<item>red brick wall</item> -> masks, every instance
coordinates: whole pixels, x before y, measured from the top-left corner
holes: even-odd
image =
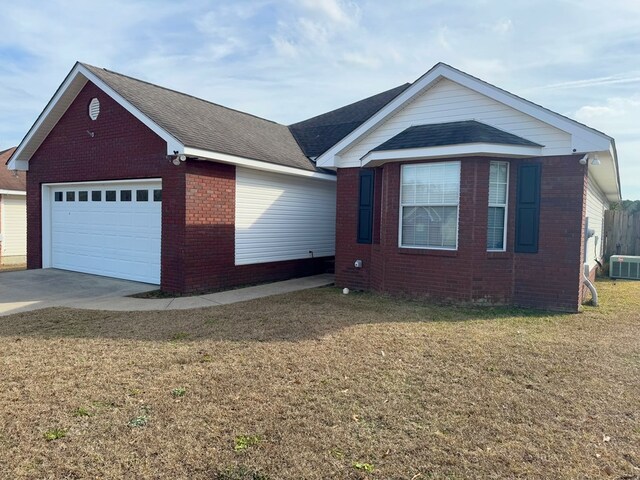
[[[326,259],[318,258],[235,266],[235,166],[225,164],[200,161],[186,161],[186,204],[185,251],[184,261],[186,274],[182,291],[198,291],[258,282],[271,281],[322,273]]]
[[[261,281],[276,280],[320,272],[324,266],[323,259],[304,260],[234,267],[234,251],[235,169],[231,166],[190,160],[176,167],[166,159],[166,143],[159,137],[93,84],[88,83],[31,159],[27,178],[28,206],[27,238],[28,248],[28,268],[42,268],[41,219],[41,183],[96,181],[143,178],[161,178],[163,184],[161,288],[173,292],[201,290]],[[97,120],[93,122],[88,116],[87,111],[90,100],[95,97],[101,101],[101,112]]]
[[[358,187],[358,169],[338,169],[338,199],[336,281],[339,286],[413,296],[490,303],[508,303],[536,307],[575,311],[579,306],[580,280],[581,229],[584,198],[584,167],[580,166],[577,157],[549,157],[536,160],[542,163],[542,192],[539,254],[513,254],[517,171],[520,160],[511,160],[507,241],[507,252],[486,252],[489,158],[466,158],[462,160],[459,221],[459,241],[457,252],[398,248],[400,164],[391,163],[377,169],[378,178],[382,178],[380,211],[378,228],[381,232],[379,242],[372,245],[359,245],[355,243]],[[363,269],[355,269],[352,262],[361,258],[364,263]]]

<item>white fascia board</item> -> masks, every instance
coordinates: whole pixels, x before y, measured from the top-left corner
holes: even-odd
[[[183,153],[184,145],[178,139],[154,122],[146,115],[128,101],[82,65],[78,63],[79,72],[123,107],[161,138],[167,142],[167,154],[170,155],[177,151],[179,153]]]
[[[181,153],[184,147],[181,142],[153,121],[119,94],[82,65],[80,63],[76,63],[45,108],[15,151],[8,163],[8,169],[14,170],[28,171],[29,162],[30,158],[22,158],[23,150],[30,142],[35,134],[42,126],[57,104],[65,94],[77,77],[82,76],[85,80],[69,103],[70,105],[88,80],[93,83],[164,140],[167,144],[167,154],[173,154],[175,150]]]
[[[26,196],[26,191],[0,189],[0,195],[9,195]]]
[[[189,147],[185,147],[183,153],[188,157],[194,157],[200,159],[221,162],[254,169],[290,175],[312,178],[336,182],[336,176],[313,171],[309,171],[287,166],[279,165],[224,153],[211,151]]]
[[[337,155],[353,144],[357,140],[377,126],[406,104],[432,86],[442,78],[446,78],[463,86],[513,108],[572,135],[572,149],[576,149],[575,153],[605,150],[610,148],[612,138],[604,134],[503,90],[444,64],[438,64],[417,80],[413,84],[365,122],[331,148],[317,158],[317,166],[326,168],[337,167]]]
[[[538,157],[542,155],[542,147],[497,144],[485,143],[474,143],[468,144],[419,148],[379,151],[372,151],[363,156],[361,160],[362,166],[373,166],[392,161],[403,161],[425,159],[472,156],[513,157]]]
[[[79,64],[78,62],[65,78],[64,80],[35,122],[29,130],[12,155],[6,166],[11,170],[28,171],[29,159],[22,159],[21,156],[24,149],[29,143],[36,131],[40,129],[42,125],[53,109],[67,91],[77,75]],[[81,90],[82,86],[76,94]]]

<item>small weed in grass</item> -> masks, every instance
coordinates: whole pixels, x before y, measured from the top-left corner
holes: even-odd
[[[63,438],[66,436],[67,432],[66,430],[58,428],[54,428],[46,431],[43,435],[44,439],[48,441],[52,441]]]
[[[245,450],[249,447],[257,445],[260,443],[260,437],[256,435],[251,436],[245,435],[241,435],[236,437],[235,436],[234,446],[234,450],[237,452]]]
[[[331,456],[332,456],[337,459],[343,459],[345,456],[343,452],[339,449],[335,448],[331,450],[330,451]]]
[[[132,388],[134,389],[129,390],[128,395],[132,397],[134,397],[139,396],[142,392],[142,390],[137,388]]]
[[[87,417],[91,416],[91,414],[87,408],[82,407],[78,407],[73,413],[73,416],[76,417]]]
[[[213,480],[270,480],[269,476],[256,470],[241,466],[234,467],[231,467],[213,474]]]
[[[373,465],[368,463],[354,462],[353,467],[358,470],[364,471],[368,473],[372,473],[374,471],[374,467]]]
[[[131,419],[128,423],[129,427],[136,428],[146,426],[148,422],[148,416],[144,415],[140,415]]]
[[[184,397],[186,393],[186,388],[184,387],[178,387],[171,390],[171,394],[172,396],[177,398],[180,397]]]

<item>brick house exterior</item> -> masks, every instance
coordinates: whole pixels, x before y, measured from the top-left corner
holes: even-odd
[[[336,285],[353,288],[416,297],[430,297],[466,302],[507,304],[575,311],[581,302],[581,246],[583,242],[582,230],[586,167],[579,164],[579,157],[550,157],[525,160],[543,164],[541,217],[550,219],[541,223],[539,251],[536,255],[513,252],[515,229],[515,208],[508,213],[506,252],[488,252],[486,248],[489,158],[466,158],[462,161],[459,224],[459,245],[456,251],[407,249],[398,246],[400,163],[392,163],[375,169],[375,179],[373,244],[356,243],[357,203],[349,200],[358,197],[358,168],[338,169],[338,203],[344,210],[338,215],[337,224]],[[514,159],[510,170],[510,185],[517,185],[517,165],[524,160]],[[516,192],[515,187],[509,191],[509,203],[514,205]],[[363,268],[354,268],[354,259],[363,259]]]
[[[489,304],[508,304],[576,312],[585,297],[584,272],[593,280],[602,242],[602,211],[621,196],[614,139],[441,63],[415,81],[287,127],[95,67],[77,64],[8,163],[10,168],[28,170],[28,268],[56,267],[55,243],[65,241],[73,247],[74,237],[63,230],[66,217],[87,204],[72,203],[80,192],[87,203],[87,187],[67,198],[54,190],[95,182],[153,180],[162,185],[159,285],[168,292],[192,292],[321,273],[334,254],[337,286],[397,295]],[[450,184],[419,180],[427,198],[449,195],[449,203],[409,206],[402,203],[403,171],[430,171],[439,165],[455,165],[456,199],[451,201]],[[499,205],[489,187],[497,164],[503,165]],[[415,232],[432,232],[438,239],[415,234],[410,245],[403,239],[405,220]],[[99,116],[91,119],[91,104],[99,101]],[[596,235],[585,235],[586,217]],[[364,195],[363,174],[371,183]],[[53,223],[64,235],[52,235]]]

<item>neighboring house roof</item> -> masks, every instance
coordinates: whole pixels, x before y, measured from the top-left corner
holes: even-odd
[[[0,152],[0,190],[17,191],[22,192],[26,191],[26,176],[25,172],[19,171],[14,172],[4,168],[4,165],[8,160],[16,149],[16,147],[13,147]]]
[[[156,85],[104,69],[85,64],[81,64],[132,104],[153,121],[170,133],[185,146],[223,153],[307,170],[315,170],[315,164],[302,153],[287,126]]]
[[[307,157],[315,157],[319,156],[363,123],[393,99],[409,87],[410,83],[402,85],[337,109],[311,118],[291,125],[289,128]]]
[[[477,121],[462,121],[445,123],[421,125],[410,127],[376,147],[372,151],[384,151],[417,148],[476,143],[487,143],[512,145],[536,146],[541,147],[541,145]]]

